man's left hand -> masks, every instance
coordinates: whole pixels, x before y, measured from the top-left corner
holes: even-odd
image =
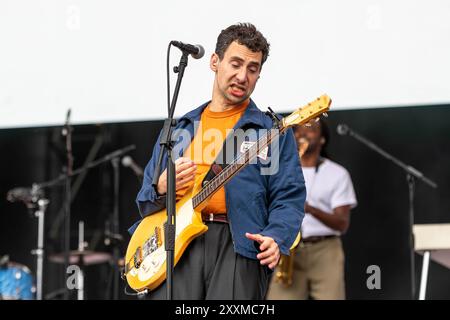
[[[280,250],[277,244],[272,237],[263,236],[259,234],[254,234],[246,233],[246,237],[251,240],[255,241],[259,243],[259,248],[261,252],[256,256],[260,261],[261,265],[268,265],[269,269],[274,269],[277,265],[280,258]]]

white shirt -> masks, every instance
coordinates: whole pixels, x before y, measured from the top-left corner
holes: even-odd
[[[356,207],[357,202],[352,182],[348,171],[340,165],[323,157],[323,161],[318,168],[317,173],[315,167],[304,167],[302,168],[306,186],[307,194],[306,200],[310,206],[315,207],[328,214],[332,214],[334,209],[341,206],[348,205],[352,208]],[[310,214],[306,212],[301,228],[302,238],[314,236],[340,235],[339,231],[330,228],[314,217]]]

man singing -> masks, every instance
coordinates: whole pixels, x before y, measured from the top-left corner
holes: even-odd
[[[192,241],[174,269],[174,299],[264,299],[267,290],[270,272],[276,267],[281,254],[287,254],[299,231],[303,219],[306,191],[292,130],[288,130],[286,134],[279,137],[276,144],[269,147],[268,152],[257,156],[258,160],[244,168],[212,196],[202,213],[204,222],[208,227],[208,231]],[[215,73],[211,100],[180,118],[175,131],[184,130],[190,133],[190,139],[177,140],[175,146],[176,185],[177,199],[181,198],[199,176],[210,170],[211,165],[225,145],[231,130],[253,131],[270,130],[273,126],[272,118],[260,111],[250,97],[260,76],[261,70],[269,54],[269,45],[265,37],[250,23],[231,25],[219,34],[215,50],[210,59],[210,69]],[[140,213],[144,217],[165,208],[167,187],[167,156],[163,160],[161,173],[156,189],[151,184],[160,149],[159,138],[154,147],[152,157],[146,167],[143,184],[137,198]],[[149,293],[149,299],[165,299],[166,284]],[[233,157],[237,157],[244,150],[238,145]],[[270,163],[262,161],[270,157]],[[266,173],[261,173],[268,168],[272,168]],[[255,139],[244,142],[254,143]]]

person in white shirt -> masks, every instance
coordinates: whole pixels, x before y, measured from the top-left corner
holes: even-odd
[[[340,300],[345,299],[344,263],[345,259],[340,236],[346,232],[350,224],[350,211],[358,205],[350,175],[345,168],[329,159],[326,152],[326,147],[329,142],[329,130],[322,118],[319,122],[312,121],[305,125],[295,127],[295,132],[301,157],[301,163],[306,185],[307,195],[305,206],[306,214],[302,224],[301,231],[302,239],[294,257],[294,269],[291,286],[286,286],[276,281],[276,276],[274,275],[266,298],[270,300],[277,299],[332,299]]]

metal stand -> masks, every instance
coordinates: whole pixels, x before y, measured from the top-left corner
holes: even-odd
[[[172,136],[172,130],[176,123],[173,117],[184,71],[188,63],[188,52],[183,51],[180,61],[178,66],[174,68],[174,72],[178,74],[177,80],[171,104],[169,98],[168,117],[164,123],[160,140],[161,150],[157,164],[155,168],[152,184],[153,188],[157,188],[160,172],[161,163],[164,154],[167,154],[167,195],[166,199],[167,219],[165,226],[164,232],[166,256],[166,280],[167,292],[166,294],[167,300],[172,300],[173,294],[173,280],[174,258],[176,219],[176,197],[175,166],[172,156],[172,149],[173,145]]]
[[[43,271],[44,249],[44,231],[45,211],[49,202],[47,199],[39,199],[37,202],[38,208],[34,214],[38,219],[38,233],[37,248],[34,250],[32,250],[32,254],[36,256],[36,267],[37,265],[36,272],[36,300],[42,300],[43,294]]]
[[[49,200],[45,198],[44,192],[38,184],[33,184],[31,188],[23,188],[21,187],[10,190],[7,195],[7,200],[11,202],[21,201],[25,204],[31,216],[38,218],[38,226],[37,247],[31,251],[31,254],[36,256],[36,300],[42,300],[43,296],[43,278],[44,246],[45,241],[44,240],[45,231],[44,227],[45,217],[45,213]],[[9,256],[1,258],[0,265],[7,263]]]
[[[43,296],[43,277],[44,243],[44,229],[45,213],[49,200],[46,199],[43,191],[38,184],[33,184],[31,188],[21,188],[21,187],[10,190],[7,195],[7,200],[11,202],[21,201],[25,204],[31,216],[38,218],[38,228],[37,245],[36,249],[31,250],[31,254],[36,256],[36,300],[42,300]],[[7,256],[1,259],[0,264],[2,265],[8,261],[9,257]]]
[[[81,254],[79,256],[79,265],[80,269],[78,275],[78,285],[77,296],[78,300],[84,300],[85,293],[84,284],[84,260],[83,251],[85,250],[84,233],[84,223],[83,221],[79,221],[79,235],[78,250]]]
[[[70,251],[70,238],[71,202],[71,179],[73,167],[72,140],[72,129],[70,125],[70,119],[71,109],[69,109],[67,113],[66,122],[62,133],[66,138],[66,142],[67,164],[66,168],[65,189],[65,193],[64,206],[65,210],[64,223],[64,254],[65,260],[64,267],[64,283],[67,283],[68,275],[66,271],[69,267]],[[68,300],[71,295],[68,287],[64,295],[64,299]]]
[[[110,153],[99,159],[91,162],[80,168],[71,172],[71,174],[62,174],[55,179],[45,182],[33,184],[30,194],[42,195],[42,189],[60,185],[63,181],[66,182],[66,192],[70,192],[70,178],[79,174],[83,173],[92,168],[116,158],[118,158],[130,151],[135,149],[135,145],[130,145],[128,146]],[[36,199],[37,202],[40,209],[37,211],[36,215],[39,219],[38,249],[35,251],[38,259],[37,274],[37,292],[40,292],[36,295],[42,298],[42,281],[44,237],[44,214],[46,206],[48,203],[48,199]],[[65,283],[67,283],[67,275],[66,270],[69,265],[70,253],[70,238],[65,237],[64,257],[65,273]],[[66,213],[70,214],[70,197],[66,197],[66,203],[65,201]],[[64,291],[64,299],[68,299],[70,294],[68,287]],[[66,222],[65,227],[66,231],[71,228],[69,219],[64,222]],[[32,208],[29,203],[25,202],[29,208]],[[39,200],[42,200],[41,205],[39,205]],[[62,289],[58,291],[58,296],[61,292]],[[32,198],[36,198],[38,196],[32,196]],[[70,233],[66,233],[67,236]]]
[[[113,199],[114,197],[113,213],[106,222],[105,235],[105,245],[113,247],[113,260],[111,266],[110,273],[108,276],[108,285],[106,286],[105,299],[110,299],[111,285],[112,283],[112,300],[119,300],[119,289],[120,283],[119,281],[121,273],[119,264],[120,254],[120,245],[123,240],[123,238],[120,233],[119,226],[119,198],[120,176],[119,157],[117,157],[110,160],[113,168]]]
[[[422,265],[421,278],[419,296],[419,300],[425,300],[427,283],[430,255],[430,251],[425,251],[424,253]]]
[[[409,242],[410,250],[410,258],[411,288],[411,292],[412,300],[414,300],[416,296],[416,288],[415,265],[415,254],[414,235],[412,231],[414,223],[414,208],[415,186],[415,181],[414,176],[407,172],[406,179],[408,184],[409,216],[408,220],[409,224],[409,230],[410,244]]]
[[[114,207],[112,221],[112,225],[113,239],[116,239],[113,243],[113,292],[113,299],[118,301],[119,295],[119,281],[120,277],[119,262],[119,248],[120,242],[119,240],[121,237],[119,233],[119,196],[120,176],[119,163],[120,159],[117,157],[111,160],[113,168],[114,176]]]
[[[408,183],[409,207],[409,213],[408,217],[409,223],[410,253],[410,262],[411,284],[411,298],[414,300],[416,296],[415,267],[414,254],[415,251],[413,229],[414,219],[414,207],[415,185],[415,180],[416,178],[433,188],[438,188],[437,184],[433,181],[427,178],[423,173],[411,166],[404,163],[392,155],[382,149],[374,143],[351,129],[346,124],[339,124],[337,130],[340,135],[349,135],[381,155],[385,158],[391,161],[406,172],[406,178]]]

